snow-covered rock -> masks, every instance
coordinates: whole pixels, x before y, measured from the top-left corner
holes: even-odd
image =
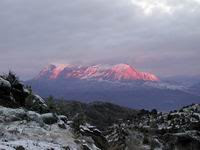
[[[116,124],[109,128],[107,132],[106,137],[111,147],[121,147],[121,149],[140,149],[147,150],[151,149],[162,150],[200,150],[200,111],[199,113],[200,104],[192,104],[192,105],[184,107],[182,109],[166,113],[152,113],[155,111],[147,111],[141,110],[137,115],[133,117],[131,121],[123,121]]]
[[[70,126],[66,124],[68,118],[64,116],[57,116],[51,113],[41,114],[33,111],[29,111],[23,108],[18,108],[16,109],[0,106],[0,149],[11,150],[21,149],[30,150],[51,150],[49,149],[56,150],[82,150],[86,149],[95,150],[101,150],[96,145],[96,143],[91,135],[85,136],[86,135],[81,135],[75,138],[73,130]],[[94,126],[87,125],[89,129],[94,129]],[[91,130],[91,134],[93,134],[92,132]]]
[[[91,140],[95,142],[100,148],[105,149],[107,147],[108,147],[106,138],[103,135],[101,131],[94,126],[91,125],[87,123],[83,124],[85,125],[80,125],[80,131],[82,136],[86,139],[91,138]],[[99,150],[99,148],[94,148],[97,147],[93,144],[87,147],[92,147],[90,148],[91,150],[95,149]]]
[[[59,115],[58,118],[60,120],[64,121],[66,124],[68,122],[68,118],[67,117],[63,115]]]
[[[25,103],[26,107],[30,109],[31,110],[33,110],[39,112],[47,112],[48,108],[44,100],[38,95],[30,94],[32,95],[30,95],[26,98]]]
[[[9,81],[6,80],[1,77],[0,78],[0,104],[5,106],[14,105],[15,101],[11,92],[11,83],[10,85]]]
[[[0,77],[0,87],[11,88],[11,86],[10,82]]]
[[[21,108],[16,109],[8,108],[0,106],[0,149],[13,150],[20,146],[27,150],[37,150],[39,149],[44,150],[48,149],[63,150],[67,149],[67,148],[71,150],[81,150],[82,145],[75,143],[75,141],[73,133],[71,128],[67,125],[65,125],[65,129],[59,127],[59,122],[55,122],[54,124],[49,125],[45,123],[46,122],[40,123],[42,122],[44,118],[48,118],[49,116],[53,117],[51,116],[53,115],[47,114],[42,115],[32,111],[28,111]]]
[[[42,114],[41,117],[44,123],[49,124],[53,124],[57,122],[58,120],[57,116],[55,114],[51,113],[45,113],[47,114]]]

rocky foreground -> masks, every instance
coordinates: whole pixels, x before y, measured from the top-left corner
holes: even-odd
[[[53,150],[79,150],[86,149],[99,150],[99,148],[95,146],[95,142],[92,138],[92,135],[97,135],[101,136],[101,132],[94,127],[89,125],[90,124],[81,125],[80,128],[82,135],[76,136],[75,135],[72,128],[70,126],[71,122],[67,118],[66,116],[58,116],[52,113],[39,114],[33,111],[29,111],[22,108],[15,109],[3,107],[1,105],[0,110],[0,149],[17,150],[48,150],[46,149]]]
[[[29,87],[26,87],[18,81],[14,74],[10,73],[9,75],[0,77],[0,141],[0,149],[11,150],[61,150],[75,150],[90,149],[99,150],[99,148],[95,146],[94,141],[91,136],[87,136],[76,134],[71,126],[73,125],[73,121],[69,121],[67,117],[62,115],[58,115],[50,111],[47,105],[43,99],[39,96],[34,94]],[[92,134],[96,132],[101,134],[99,130],[91,131],[95,128],[86,123],[85,125],[79,125],[81,130],[82,134],[86,134],[86,132],[90,132]],[[91,129],[88,128],[92,127]]]
[[[128,120],[112,126],[108,135],[106,136],[109,143],[115,147],[122,149],[146,150],[150,150],[154,149],[159,150],[200,150],[200,104],[194,104],[183,108],[178,111],[167,113],[159,113],[155,111],[155,110],[151,112],[142,110],[138,113],[136,117],[132,118],[132,120]]]
[[[112,104],[96,103],[89,106],[73,105],[76,109],[69,104],[56,105],[50,105],[47,101],[47,103],[39,96],[33,93],[30,87],[26,87],[18,81],[16,77],[11,72],[9,75],[0,77],[0,150],[63,150],[131,150],[200,150],[200,104],[194,104],[185,107],[177,111],[166,113],[157,112],[157,110],[148,111],[146,110],[132,110],[120,107]],[[71,108],[72,112],[62,111]],[[77,107],[77,106],[81,107],[81,112]],[[57,107],[52,110],[52,106]]]

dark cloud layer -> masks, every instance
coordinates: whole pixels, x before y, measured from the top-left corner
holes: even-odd
[[[57,1],[53,0],[0,0],[0,72],[6,72],[9,68],[15,71],[21,76],[25,78],[29,78],[33,76],[44,66],[50,63],[77,63],[86,64],[105,63],[109,64],[118,63],[128,63],[143,71],[149,71],[162,76],[199,74],[200,68],[200,25],[200,0],[83,0],[75,0],[71,1],[61,0]]]

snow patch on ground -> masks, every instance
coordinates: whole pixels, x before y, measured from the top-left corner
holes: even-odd
[[[22,109],[14,109],[2,107],[0,107],[0,149],[12,150],[19,146],[23,146],[26,150],[44,150],[53,148],[55,150],[60,150],[68,148],[70,148],[70,150],[79,150],[81,146],[75,143],[75,139],[73,134],[72,129],[68,126],[66,124],[66,129],[63,129],[58,126],[58,122],[52,125],[48,125],[43,122],[42,121],[41,116],[40,114]]]

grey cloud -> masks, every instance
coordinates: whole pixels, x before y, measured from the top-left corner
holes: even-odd
[[[172,8],[172,13],[168,14],[157,9],[150,15],[145,15],[142,9],[136,5],[132,4],[130,0],[75,0],[71,1],[61,0],[57,1],[53,0],[19,0],[15,1],[11,0],[1,0],[0,3],[0,64],[0,72],[5,72],[9,69],[13,69],[21,76],[25,78],[29,78],[33,76],[44,66],[52,62],[59,63],[83,63],[81,64],[107,63],[111,64],[116,63],[129,63],[141,70],[146,70],[162,76],[166,75],[187,74],[199,74],[200,66],[198,67],[200,63],[199,49],[200,29],[199,25],[200,23],[200,3],[196,0],[161,0]],[[184,65],[187,69],[183,71]]]

